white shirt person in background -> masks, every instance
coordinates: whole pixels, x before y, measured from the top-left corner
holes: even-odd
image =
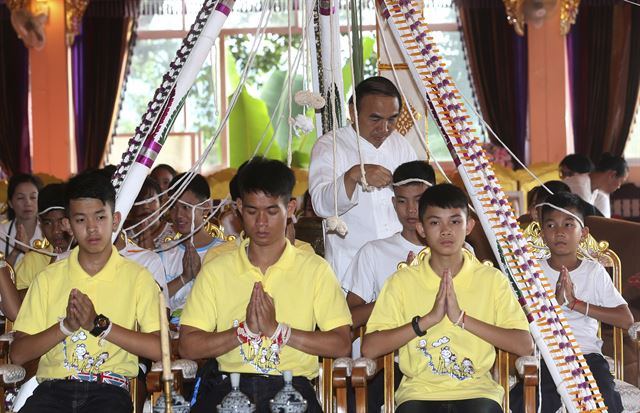
[[[359,248],[369,241],[388,237],[403,229],[390,202],[393,195],[391,188],[392,173],[400,164],[417,159],[415,152],[408,141],[395,131],[395,126],[402,104],[399,92],[391,81],[382,77],[371,77],[358,84],[355,90],[356,102],[351,98],[349,105],[350,119],[354,121],[357,107],[360,138],[356,133],[354,124],[326,134],[319,138],[312,150],[309,177],[309,187],[314,209],[318,216],[327,218],[335,215],[334,200],[334,162],[336,178],[338,215],[347,225],[348,231],[345,237],[333,232],[325,235],[325,255],[341,283],[348,266]],[[366,181],[374,189],[366,192],[361,184],[360,158],[358,154],[358,139],[366,174]],[[333,132],[336,136],[336,160],[333,159]]]

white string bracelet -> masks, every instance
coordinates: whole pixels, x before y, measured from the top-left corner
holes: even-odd
[[[68,329],[64,324],[64,322],[65,318],[59,318],[59,328],[62,333],[66,336],[70,336],[74,334],[74,332]]]
[[[462,310],[457,320],[454,324],[456,326],[461,327],[464,331],[464,320],[465,312],[466,311]]]
[[[109,325],[106,330],[105,330],[98,336],[99,340],[98,339],[98,344],[100,347],[104,346],[104,342],[106,339],[107,335],[111,332],[113,324],[113,322],[110,322]]]
[[[586,306],[585,315],[584,313],[585,317],[588,317],[589,309],[589,302],[587,302],[585,301]]]

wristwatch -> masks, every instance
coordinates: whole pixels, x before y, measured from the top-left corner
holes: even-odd
[[[102,314],[100,314],[95,317],[94,322],[94,326],[93,328],[90,332],[90,334],[96,337],[97,337],[109,327],[111,323],[109,319],[105,316]]]

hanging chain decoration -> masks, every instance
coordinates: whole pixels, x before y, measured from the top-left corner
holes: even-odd
[[[440,56],[417,3],[410,0],[380,0],[381,13],[389,26],[401,50],[424,100],[438,126],[467,189],[477,214],[502,270],[509,278],[520,303],[528,317],[531,332],[555,382],[562,399],[569,412],[606,411],[606,406],[584,357],[577,344],[561,308],[558,304],[546,278],[521,231],[515,215],[486,155],[474,133],[460,95]]]

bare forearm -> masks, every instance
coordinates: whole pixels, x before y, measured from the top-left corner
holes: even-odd
[[[588,312],[588,316],[610,325],[624,329],[628,329],[634,322],[634,318],[627,305],[623,305],[611,308],[609,307],[603,307],[591,304],[589,304]],[[587,306],[585,302],[581,301],[577,301],[573,309],[583,314],[587,314]]]
[[[1,296],[0,308],[5,315],[9,320],[14,321],[19,310],[22,300],[18,292],[14,283],[11,278],[9,269],[6,267],[0,269],[0,298]]]
[[[6,262],[10,265],[15,268],[15,264],[18,258],[21,253],[21,251],[15,248],[9,253],[9,255],[5,257]]]
[[[500,349],[522,356],[530,355],[533,350],[533,341],[529,332],[524,330],[501,328],[466,315],[465,317],[464,326],[466,330],[487,342]]]
[[[10,353],[10,359],[14,364],[22,365],[43,355],[64,339],[65,335],[61,331],[58,324],[54,324],[53,326],[39,333],[33,335],[29,335],[21,332],[17,332],[14,340],[11,346]]]
[[[411,322],[402,326],[388,330],[378,331],[372,333],[366,334],[363,340],[361,348],[362,354],[366,357],[373,359],[392,352],[407,344],[411,340],[417,336]],[[438,323],[428,314],[419,319],[418,326],[423,333]]]
[[[168,293],[169,296],[172,297],[186,284],[184,283],[183,282],[184,277],[180,276],[167,283]]]
[[[221,332],[207,332],[188,326],[182,325],[179,343],[179,352],[182,357],[189,359],[214,358],[229,352],[240,345],[234,328]]]
[[[292,329],[291,335],[287,345],[308,354],[334,358],[341,357],[345,357],[350,355],[351,348],[350,333],[350,326],[342,326],[330,331],[305,331]]]
[[[106,340],[120,347],[128,352],[151,360],[156,361],[161,359],[161,353],[159,332],[148,333],[144,333],[130,330],[117,325],[113,324],[112,329],[106,338]]]
[[[352,328],[356,329],[366,324],[374,308],[375,302],[352,306],[350,309],[352,317],[353,323]]]

